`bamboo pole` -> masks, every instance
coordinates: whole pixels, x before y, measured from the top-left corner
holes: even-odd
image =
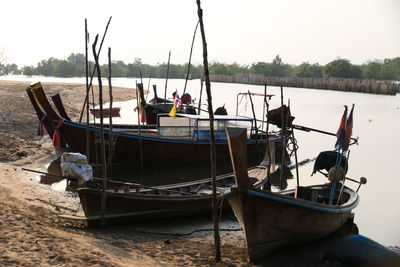
[[[164,97],[164,105],[166,104],[166,100],[167,96],[166,97],[167,91],[167,87],[169,75],[169,71],[170,61],[171,51],[169,51],[168,61],[167,68],[167,74],[165,86]]]
[[[183,93],[182,95],[185,94],[187,85],[187,83],[190,71],[191,61],[193,48],[196,34],[198,26],[199,26],[199,22],[197,22],[194,32],[192,41],[190,53],[188,65],[187,73],[186,77],[185,82]]]
[[[85,17],[85,74],[86,80],[85,78],[86,84],[86,93],[85,100],[87,104],[89,101],[89,90],[90,90],[88,78],[89,73],[88,58],[88,33],[87,24],[87,20]],[[87,161],[90,162],[90,141],[89,120],[89,105],[86,105],[86,151]]]
[[[199,112],[198,110],[198,115],[200,115],[201,111],[201,101],[202,97],[203,85],[203,78],[201,78],[200,81],[201,84],[200,91],[199,103],[198,108]]]
[[[284,158],[285,140],[285,131],[286,127],[284,124],[284,112],[283,105],[284,107],[283,98],[283,86],[280,87],[281,99],[281,124],[282,142],[282,148],[281,163],[280,182],[280,190],[282,190],[283,180],[283,174]]]
[[[215,258],[216,263],[221,261],[220,241],[219,228],[219,220],[217,206],[216,176],[216,151],[214,129],[214,119],[212,103],[211,86],[209,77],[208,60],[207,45],[203,21],[203,10],[201,9],[201,5],[200,0],[196,0],[198,9],[198,14],[201,32],[202,37],[203,51],[203,60],[205,81],[206,87],[208,106],[209,117],[210,123],[210,146],[211,166],[212,188],[212,201],[214,232]]]
[[[296,175],[297,188],[298,186],[299,188],[299,174],[298,165],[297,148],[297,140],[295,138],[293,126],[291,123],[291,128],[292,138],[293,146],[295,157]],[[290,100],[289,98],[288,107],[288,115],[289,119],[291,117],[290,104]],[[296,195],[295,197],[297,197]]]
[[[272,158],[269,140],[269,117],[267,116],[266,126],[267,144],[267,150],[269,162],[269,165],[267,171],[267,178],[264,182],[262,188],[270,191],[271,189],[270,175],[272,166]],[[268,116],[269,108],[269,104],[266,97],[267,90],[267,86],[265,83],[265,91],[264,89],[265,94],[264,99],[264,103],[266,107],[266,113]]]
[[[103,117],[104,119],[103,110],[103,100],[102,87],[101,72],[98,59],[98,55],[96,53],[96,46],[98,39],[98,35],[96,35],[96,37],[92,47],[93,52],[95,61],[95,68],[97,69],[99,88],[100,115],[100,124],[101,146],[101,152],[102,172],[103,184],[101,209],[102,217],[101,221],[102,227],[106,228],[106,215],[105,217],[106,209],[106,191],[107,179],[106,177],[107,169],[105,151],[104,129],[103,124]]]
[[[109,46],[108,51],[108,60],[109,70],[108,75],[109,95],[110,102],[109,107],[110,112],[109,121],[109,143],[108,160],[109,170],[110,170],[112,163],[112,159],[114,152],[114,139],[115,137],[113,131],[113,121],[112,117],[111,112],[113,105],[113,95],[111,78],[112,76],[112,72],[111,67],[112,69],[111,58],[111,49]]]
[[[248,89],[248,93],[251,105],[253,117],[254,119],[255,134],[256,134],[255,139],[257,146],[258,144],[258,136],[257,119],[255,113],[254,106],[251,94],[249,90]],[[257,152],[258,154],[258,150],[257,148]],[[257,147],[258,149],[258,146]]]
[[[96,55],[98,57],[99,57],[103,44],[105,37],[107,33],[110,22],[111,22],[112,16],[109,19],[105,29],[99,49]],[[86,97],[85,96],[85,100],[80,114],[79,121],[80,123],[82,120],[83,113],[86,105],[87,104]],[[89,86],[90,88],[92,85],[92,83],[96,69],[95,67],[91,75]],[[87,93],[88,95],[88,92]]]

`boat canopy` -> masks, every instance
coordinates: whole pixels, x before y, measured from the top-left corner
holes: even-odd
[[[171,117],[166,114],[158,114],[158,132],[160,136],[171,137],[187,138],[194,141],[203,141],[210,140],[210,132],[209,117],[204,115],[179,114],[175,117]],[[249,136],[252,129],[253,118],[242,116],[237,116],[215,115],[214,118],[214,133],[216,141],[226,141],[227,138],[225,130],[227,127],[238,128],[246,128]]]

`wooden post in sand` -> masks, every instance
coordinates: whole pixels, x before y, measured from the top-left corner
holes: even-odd
[[[221,261],[220,241],[219,228],[219,216],[217,208],[216,176],[216,149],[215,145],[214,124],[214,119],[212,103],[211,87],[210,83],[209,74],[208,64],[207,45],[205,35],[203,20],[203,12],[201,8],[200,0],[196,0],[198,9],[198,14],[201,32],[202,37],[203,49],[203,58],[204,72],[206,88],[208,104],[208,108],[210,125],[210,143],[211,165],[212,189],[213,194],[212,199],[213,218],[214,230],[215,259],[216,263]]]
[[[101,50],[106,34],[108,30],[109,25],[111,21],[112,17],[110,17],[106,26],[104,34],[98,51],[96,54],[97,58],[100,54]],[[85,100],[80,114],[79,121],[80,123],[82,120],[82,118],[84,110],[86,105],[88,105],[88,98],[85,97]],[[92,83],[96,69],[97,68],[94,68],[90,78],[89,89],[92,85]],[[88,90],[87,93],[88,94],[89,94]]]
[[[98,40],[98,36],[97,34],[95,40],[92,46],[95,62],[95,67],[98,75],[99,91],[100,116],[100,126],[101,148],[101,158],[102,168],[103,188],[102,195],[101,212],[102,216],[101,217],[101,223],[102,227],[106,228],[106,183],[107,183],[106,179],[107,170],[105,150],[105,145],[104,134],[103,121],[104,117],[103,112],[103,100],[102,87],[101,72],[98,59],[98,55],[96,53],[96,45]]]
[[[89,103],[89,91],[90,89],[88,79],[89,72],[88,59],[88,36],[87,23],[87,19],[85,19],[85,66],[86,86],[86,95],[85,99],[86,103]],[[89,146],[90,140],[89,121],[89,105],[86,105],[86,151],[87,161],[90,162],[90,157],[89,159],[90,153],[90,144]]]

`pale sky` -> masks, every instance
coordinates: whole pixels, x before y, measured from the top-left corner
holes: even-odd
[[[298,64],[305,62],[325,64],[339,57],[349,59],[354,64],[360,64],[370,60],[396,57],[400,56],[400,0],[216,0],[203,0],[204,20],[208,46],[209,60],[230,63],[249,64],[261,61],[271,62],[278,53],[285,63]],[[1,0],[0,30],[0,47],[7,52],[8,63],[16,63],[20,68],[24,65],[36,65],[40,60],[54,57],[63,59],[72,53],[84,53],[84,19],[88,18],[88,26],[92,44],[95,34],[102,35],[109,17],[113,16],[102,52],[102,63],[106,62],[107,47],[112,47],[112,60],[122,60],[126,63],[133,62],[134,58],[141,58],[144,63],[154,64],[166,62],[168,58],[168,51],[171,50],[171,63],[184,65],[188,60],[193,32],[198,19],[196,0],[79,0],[31,0]],[[193,64],[202,64],[201,36],[198,30],[192,60]]]

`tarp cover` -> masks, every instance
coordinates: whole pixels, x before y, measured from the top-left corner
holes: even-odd
[[[91,180],[93,176],[93,171],[91,166],[87,162],[86,156],[79,153],[74,153],[66,152],[61,155],[61,162],[60,167],[61,165],[62,175],[65,176],[75,178],[78,180],[78,184],[82,184],[87,181]]]

